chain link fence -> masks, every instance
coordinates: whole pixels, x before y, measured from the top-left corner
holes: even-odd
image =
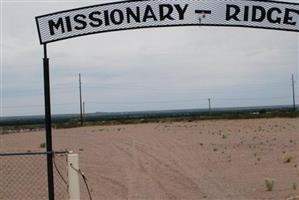
[[[29,152],[26,153],[0,153],[0,200],[47,200],[48,198],[47,166],[47,152],[39,152],[37,153]],[[67,171],[67,152],[56,152],[54,155],[54,160],[53,164],[54,174],[55,199],[60,200],[64,200],[68,199]]]

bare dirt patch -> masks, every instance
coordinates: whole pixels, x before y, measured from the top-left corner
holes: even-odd
[[[69,129],[53,130],[53,141],[55,150],[72,150],[80,154],[80,165],[88,179],[94,199],[160,199],[189,199],[286,199],[292,196],[299,195],[299,189],[293,186],[299,184],[299,145],[298,118],[276,118],[274,119],[218,120],[187,122],[142,124],[134,125],[98,126]],[[43,150],[40,145],[44,140],[44,132],[29,132],[15,134],[1,135],[0,151],[4,152],[27,151],[25,150],[38,151]],[[275,180],[272,191],[267,191],[265,179]],[[81,184],[82,199],[87,199],[87,194],[83,184]]]

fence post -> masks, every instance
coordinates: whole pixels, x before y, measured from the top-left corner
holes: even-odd
[[[68,167],[68,184],[69,200],[80,200],[80,193],[79,174],[79,155],[77,154],[69,153],[68,155],[67,153]]]

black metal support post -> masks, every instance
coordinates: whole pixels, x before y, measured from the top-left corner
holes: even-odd
[[[49,67],[49,60],[47,57],[47,47],[45,43],[44,46],[44,56],[43,60],[44,80],[44,91],[45,111],[45,119],[46,137],[47,157],[47,165],[48,185],[48,194],[49,200],[54,200],[54,187],[53,166],[53,157],[52,142],[51,117],[51,113],[50,92],[50,88]]]

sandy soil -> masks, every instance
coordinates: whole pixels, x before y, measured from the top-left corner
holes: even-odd
[[[93,200],[109,199],[113,200],[132,199],[139,200],[148,199],[152,200],[184,199],[188,200],[199,199],[287,199],[292,196],[299,195],[299,119],[277,119],[218,120],[170,123],[158,123],[133,125],[99,126],[69,129],[53,130],[53,142],[55,150],[67,149],[80,153],[80,167],[87,177],[92,191]],[[40,145],[44,140],[44,131],[39,132],[1,135],[0,152],[30,151],[41,151]],[[274,179],[273,191],[266,191],[265,178]],[[82,181],[81,186],[82,200],[88,197]],[[297,189],[294,188],[297,183]]]

